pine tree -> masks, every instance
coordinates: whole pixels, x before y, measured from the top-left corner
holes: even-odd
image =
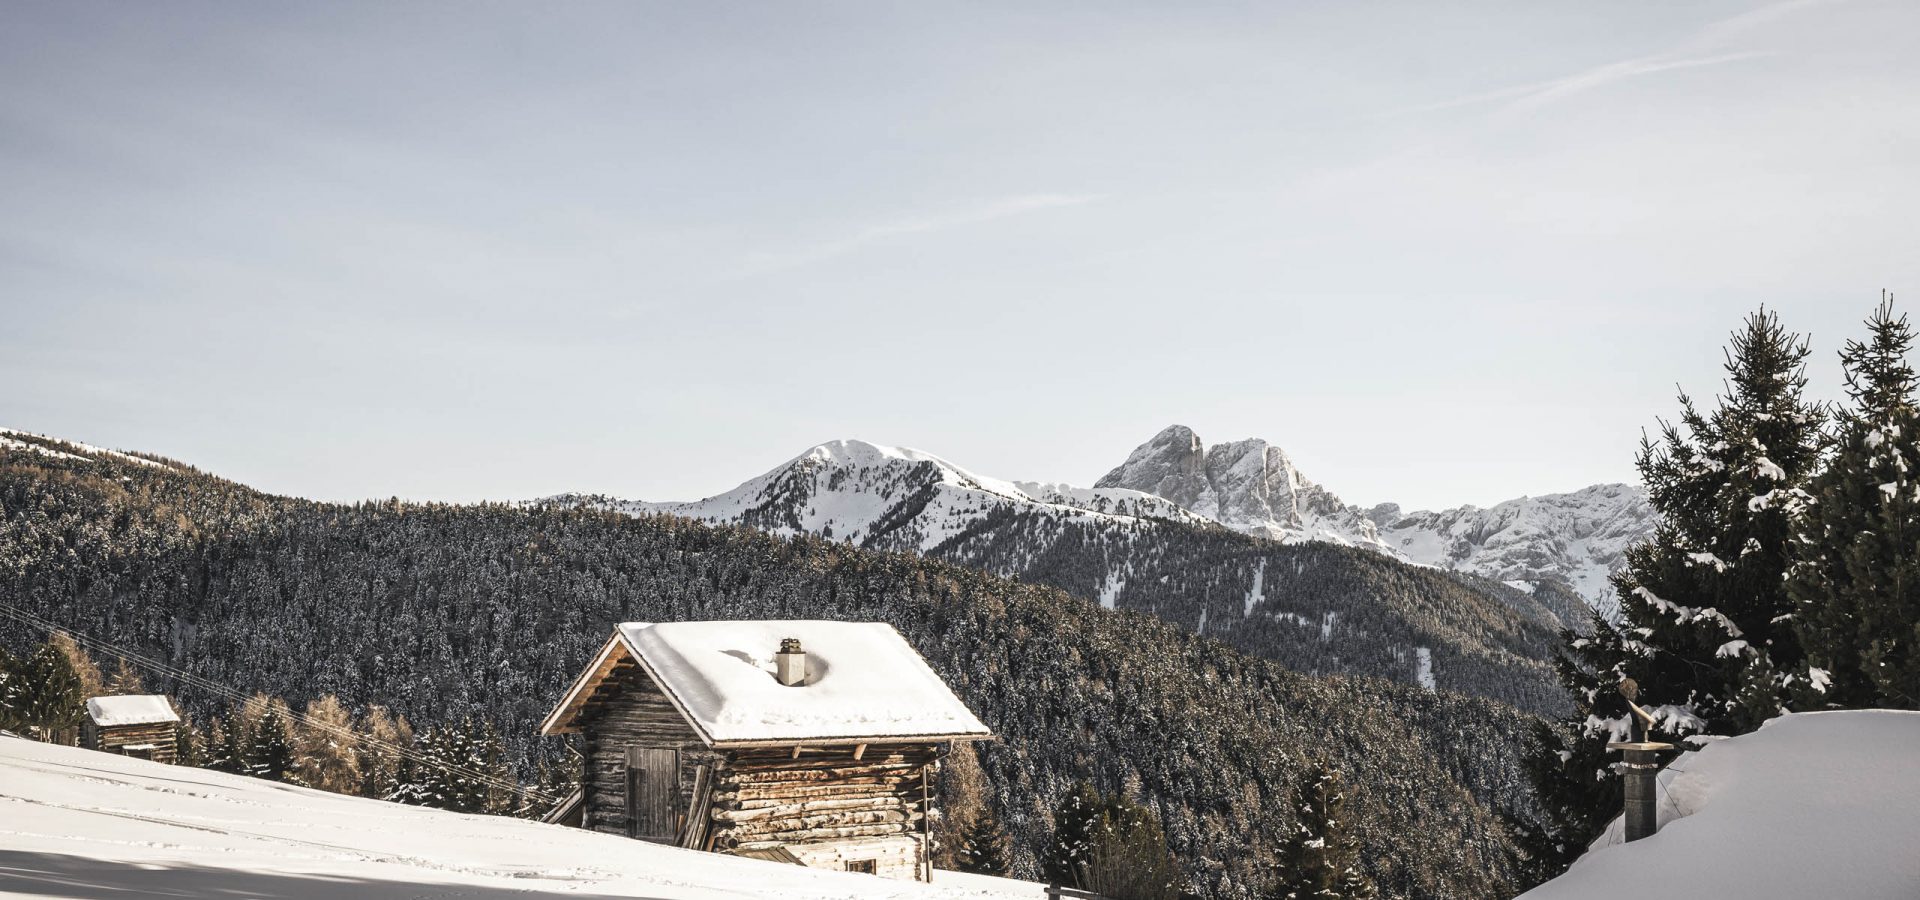
[[[0,730],[14,731],[25,729],[25,723],[21,710],[26,691],[20,661],[0,646]]]
[[[176,757],[175,764],[191,767],[208,767],[208,755],[207,738],[188,718],[182,717],[175,727]]]
[[[1629,676],[1638,683],[1639,704],[1656,716],[1655,739],[1676,742],[1693,733],[1732,735],[1748,732],[1783,709],[1791,674],[1804,666],[1785,585],[1795,518],[1809,499],[1804,487],[1819,461],[1823,410],[1804,399],[1806,342],[1785,330],[1773,314],[1762,309],[1734,333],[1726,355],[1727,391],[1713,411],[1703,413],[1682,393],[1678,422],[1662,423],[1658,439],[1643,439],[1636,463],[1659,520],[1650,540],[1627,550],[1625,568],[1613,577],[1621,618],[1617,624],[1595,617],[1591,634],[1564,633],[1565,646],[1555,665],[1576,706],[1562,734],[1544,733],[1532,768],[1543,806],[1557,818],[1538,845],[1556,847],[1569,862],[1618,810],[1618,789],[1605,743],[1625,739],[1630,727],[1626,701],[1616,688]]]
[[[989,808],[977,812],[961,837],[956,861],[960,871],[971,873],[1004,876],[1010,871],[1009,839],[998,819]]]
[[[1297,789],[1297,823],[1293,833],[1281,849],[1276,881],[1264,894],[1270,900],[1371,900],[1379,895],[1375,884],[1357,867],[1356,852],[1347,833],[1344,812],[1345,798],[1340,773],[1316,765],[1304,775]]]
[[[1170,855],[1160,823],[1150,810],[1120,798],[1103,796],[1086,782],[1077,783],[1054,808],[1054,838],[1042,860],[1043,873],[1050,881],[1094,892],[1118,900],[1170,900],[1178,895],[1178,866]]]
[[[231,716],[217,716],[210,723],[202,765],[206,768],[218,771],[238,773],[243,770],[244,751],[239,738],[238,724]]]
[[[1057,803],[1052,813],[1054,827],[1051,841],[1041,861],[1043,874],[1050,882],[1085,889],[1085,869],[1090,858],[1104,803],[1098,792],[1086,781],[1074,785]]]
[[[505,786],[513,780],[492,727],[468,721],[458,725],[430,729],[419,738],[414,747],[418,761],[408,760],[399,768],[398,784],[388,797],[398,802],[468,813],[507,814],[514,812],[519,800],[517,792]]]
[[[277,781],[288,781],[296,768],[295,742],[283,702],[276,699],[267,703],[252,732],[252,740],[245,756],[245,775]]]
[[[85,695],[80,677],[73,668],[72,659],[55,640],[48,640],[20,668],[22,694],[17,702],[20,722],[43,740],[50,740],[61,732],[78,726],[84,714]]]
[[[1890,301],[1884,301],[1867,321],[1868,340],[1848,342],[1840,355],[1846,380],[1847,403],[1837,410],[1830,461],[1810,486],[1814,499],[1798,522],[1795,563],[1787,587],[1795,602],[1793,624],[1807,655],[1806,689],[1828,706],[1920,708],[1920,555],[1920,412],[1916,411],[1916,373],[1907,360],[1915,335],[1905,315],[1895,316]]]
[[[358,742],[359,768],[362,774],[361,796],[393,800],[414,777],[411,770],[402,771],[406,761],[402,754],[415,745],[415,734],[411,724],[403,717],[393,715],[387,707],[376,705],[369,707],[357,731],[366,739]]]

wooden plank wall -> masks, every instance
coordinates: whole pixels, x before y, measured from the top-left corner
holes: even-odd
[[[93,727],[89,723],[85,743],[92,749],[116,753],[122,752],[120,748],[129,745],[152,744],[154,748],[149,756],[153,761],[171,764],[177,760],[176,732],[174,723],[160,723],[141,725],[115,726],[101,728]]]
[[[666,697],[638,667],[624,660],[586,703],[582,716],[585,760],[583,828],[622,835],[627,835],[626,785],[627,748],[642,747],[679,751],[680,769],[673,786],[680,796],[673,810],[682,818],[691,806],[697,767],[716,763],[718,755],[705,747]],[[684,823],[683,817],[676,825],[675,835]]]

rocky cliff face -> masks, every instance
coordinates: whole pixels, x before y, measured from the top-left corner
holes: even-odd
[[[1337,496],[1303,477],[1282,449],[1257,438],[1205,447],[1192,429],[1175,424],[1132,452],[1127,461],[1098,480],[1095,488],[1129,489],[1162,497],[1191,512],[1239,531],[1285,542],[1316,540],[1383,550],[1374,522],[1360,508],[1347,506]]]

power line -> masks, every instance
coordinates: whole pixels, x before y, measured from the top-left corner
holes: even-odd
[[[227,685],[127,650],[111,643],[62,626],[31,612],[0,602],[0,613],[49,633],[65,633],[81,647],[137,665],[155,673],[244,705],[255,703],[255,698]],[[370,748],[440,771],[465,777],[491,787],[532,797],[552,805],[560,799],[543,791],[458,765],[429,758],[413,748],[398,745],[312,718],[289,707],[287,716],[301,725],[338,737],[356,741]]]

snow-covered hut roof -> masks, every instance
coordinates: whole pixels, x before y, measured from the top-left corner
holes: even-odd
[[[577,718],[589,697],[623,660],[631,659],[658,685],[704,742],[711,746],[735,746],[825,743],[842,744],[899,740],[964,740],[990,737],[991,733],[889,624],[828,621],[721,621],[717,622],[623,623],[543,724],[542,734],[577,731]],[[783,639],[798,638],[806,655],[807,678],[799,685],[783,685],[775,678],[773,658]]]
[[[115,695],[89,698],[86,702],[88,715],[96,727],[127,726],[178,722],[179,718],[166,697],[161,695]]]

